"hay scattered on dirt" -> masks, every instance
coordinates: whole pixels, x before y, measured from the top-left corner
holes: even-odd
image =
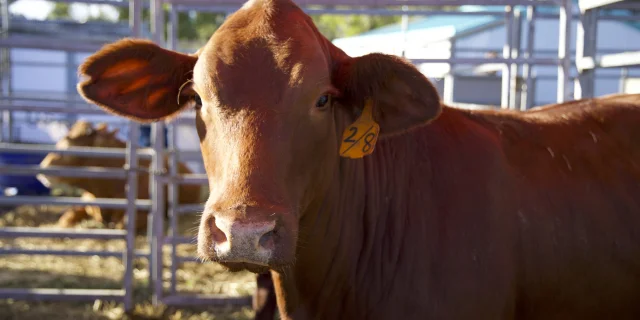
[[[206,319],[251,319],[254,315],[250,308],[227,307],[221,308],[206,307],[200,308],[194,307],[176,308],[163,306],[155,307],[146,299],[149,281],[148,262],[144,259],[137,259],[134,264],[134,275],[136,306],[132,314],[125,316],[122,304],[105,301],[96,301],[92,303],[66,302],[36,302],[0,300],[0,319],[40,320],[77,319],[162,319],[178,320],[187,319],[193,320]],[[33,256],[23,255],[0,256],[0,288],[65,288],[120,289],[124,268],[119,258],[113,257],[104,258],[94,257],[65,257],[42,255]],[[179,292],[218,294],[230,296],[249,296],[255,289],[255,275],[247,272],[229,273],[217,264],[209,263],[186,262],[181,265],[176,276],[178,282],[176,287]],[[125,248],[124,241],[118,240],[105,241],[86,239],[36,239],[32,238],[6,239],[0,238],[0,245],[4,248],[77,250],[98,250],[121,251]],[[41,227],[54,227],[58,219],[69,206],[31,206],[25,205],[9,210],[0,208],[0,226]],[[166,268],[163,274],[164,286],[168,291],[170,276],[170,248],[166,248],[164,258]],[[180,220],[180,235],[193,234],[194,223],[194,218]],[[181,245],[176,248],[179,256],[195,256],[195,245]],[[136,245],[139,250],[148,251],[145,236],[139,234],[136,238]],[[77,228],[101,228],[102,226],[94,221],[84,221]]]

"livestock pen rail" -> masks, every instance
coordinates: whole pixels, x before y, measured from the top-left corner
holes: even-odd
[[[212,304],[248,305],[251,301],[249,297],[230,297],[215,295],[181,293],[176,286],[179,266],[186,262],[197,261],[196,257],[179,255],[177,246],[193,243],[193,238],[178,234],[178,221],[181,217],[201,211],[201,205],[180,205],[178,187],[185,184],[207,185],[207,177],[203,174],[179,174],[178,163],[186,159],[202,161],[199,151],[182,151],[177,147],[178,125],[194,124],[194,113],[186,112],[170,123],[152,123],[151,149],[141,149],[138,145],[139,125],[129,121],[127,145],[125,151],[106,148],[73,148],[58,150],[50,146],[11,143],[12,112],[29,111],[47,113],[104,114],[98,108],[89,106],[74,99],[58,100],[59,105],[47,104],[36,98],[20,99],[3,86],[0,108],[3,114],[1,152],[42,153],[54,152],[96,157],[126,158],[125,167],[121,169],[93,168],[44,168],[24,166],[5,166],[0,168],[0,173],[32,175],[40,173],[51,175],[93,177],[97,179],[118,177],[127,179],[127,197],[120,199],[97,199],[89,201],[77,198],[16,196],[12,197],[0,197],[0,205],[38,204],[92,205],[108,208],[126,209],[126,217],[132,217],[137,210],[150,210],[148,238],[149,252],[136,252],[135,247],[135,219],[127,219],[126,230],[104,230],[78,231],[36,228],[0,228],[0,238],[35,237],[85,239],[117,239],[127,242],[124,252],[96,251],[1,249],[0,254],[39,254],[120,257],[125,264],[122,290],[0,289],[0,298],[27,299],[62,299],[87,300],[100,299],[122,301],[128,311],[133,307],[133,258],[148,258],[153,302],[167,305]],[[501,108],[524,109],[532,107],[531,95],[521,95],[522,104],[517,102],[516,87],[519,73],[528,88],[533,88],[533,66],[557,66],[557,102],[569,100],[572,95],[570,88],[573,66],[570,51],[570,26],[574,17],[572,0],[416,0],[399,3],[393,0],[298,0],[298,4],[311,14],[338,14],[395,15],[403,17],[402,31],[406,33],[408,16],[458,15],[465,16],[489,15],[501,18],[505,33],[502,56],[494,58],[458,56],[453,48],[449,58],[410,58],[416,64],[447,63],[453,74],[453,66],[497,64],[502,66],[502,87]],[[142,9],[148,5],[150,9],[150,36],[153,41],[167,48],[180,51],[177,40],[178,12],[197,10],[228,14],[237,11],[243,0],[132,0],[128,2],[104,0],[65,0],[61,2],[77,2],[130,7],[130,36],[143,37]],[[95,51],[102,43],[80,42],[76,43],[62,42],[44,38],[12,37],[9,26],[8,1],[2,1],[3,36],[0,40],[0,48],[32,48],[74,51]],[[558,51],[556,57],[538,57],[534,55],[535,19],[559,19]],[[428,10],[423,6],[443,6],[473,5],[503,6],[504,11],[490,12]],[[143,172],[149,173],[150,200],[137,199],[137,190],[148,186],[137,186],[137,176]],[[453,81],[444,77],[443,100],[453,104]],[[559,9],[559,14],[538,13],[539,6],[552,6]],[[147,170],[139,167],[139,159],[152,159],[151,167]],[[163,259],[163,249],[170,248],[170,263],[167,267]],[[168,266],[170,276],[168,289],[164,288],[163,275]],[[164,224],[164,211],[169,217],[167,229]],[[168,9],[169,21],[165,21],[164,6]],[[617,19],[603,13],[601,19]],[[3,52],[3,61],[8,62],[8,54]],[[168,167],[163,160],[165,155],[169,157]],[[516,10],[516,6],[526,8],[526,11]],[[165,148],[165,126],[168,134]],[[165,25],[168,31],[165,39]]]

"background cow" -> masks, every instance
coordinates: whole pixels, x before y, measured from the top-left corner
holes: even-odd
[[[188,107],[196,107],[196,125],[211,189],[199,229],[199,253],[234,270],[271,271],[282,318],[347,319],[636,319],[640,318],[640,146],[640,95],[569,102],[528,112],[462,110],[443,106],[434,87],[413,65],[397,57],[381,54],[350,58],[320,34],[308,16],[289,0],[252,0],[228,18],[198,55],[187,55],[163,49],[148,41],[126,39],[102,48],[79,68],[84,78],[78,87],[84,97],[109,111],[143,122],[169,118]],[[348,154],[343,145],[361,147]]]
[[[71,127],[67,135],[56,144],[56,148],[63,149],[70,147],[85,147],[126,148],[126,143],[116,137],[117,129],[109,130],[106,124],[101,123],[94,128],[90,122],[80,120]],[[79,177],[61,177],[41,174],[37,177],[46,185],[65,185],[84,190],[82,197],[87,199],[96,198],[126,198],[125,179],[102,179]],[[69,227],[86,218],[91,217],[107,225],[112,225],[118,228],[124,228],[124,210],[118,209],[106,209],[93,206],[75,207],[65,212],[58,222],[60,226]],[[124,158],[106,158],[50,153],[43,160],[39,166],[46,168],[51,166],[70,167],[80,167],[85,166],[115,168],[123,168],[125,163]],[[203,191],[199,185],[179,185],[179,203],[184,204],[192,204],[201,203],[203,199]],[[141,171],[138,176],[138,199],[149,199],[149,174]],[[147,211],[139,211],[136,226],[139,231],[145,230],[147,223]],[[139,166],[147,170],[150,165],[150,159],[139,159]],[[186,165],[179,163],[179,172],[183,174],[192,173]]]

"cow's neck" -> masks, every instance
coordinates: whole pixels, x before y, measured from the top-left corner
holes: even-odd
[[[384,299],[398,272],[406,272],[406,261],[407,247],[421,235],[429,233],[438,224],[434,222],[436,207],[432,185],[434,168],[430,154],[432,147],[429,140],[450,131],[446,115],[444,120],[437,121],[426,127],[401,135],[379,141],[373,154],[360,160],[341,159],[333,183],[321,204],[312,213],[306,214],[301,223],[298,260],[294,269],[280,276],[280,291],[290,291],[286,294],[285,308],[307,311],[321,318],[345,318],[366,314],[372,304]],[[421,257],[421,272],[427,272],[429,257]],[[424,255],[427,244],[423,244],[415,254]],[[438,145],[433,151],[443,148]]]

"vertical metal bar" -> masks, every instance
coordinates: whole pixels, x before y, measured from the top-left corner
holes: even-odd
[[[71,101],[75,98],[76,92],[76,85],[75,87],[77,69],[75,65],[75,54],[70,51],[65,51],[66,62],[65,64],[67,84],[66,87],[66,93],[67,99]],[[75,122],[77,118],[77,114],[73,113],[66,113],[66,120],[70,124]]]
[[[173,50],[177,50],[178,44],[177,45],[178,31],[178,14],[176,9],[174,5],[169,5],[169,19],[170,19],[168,28],[168,47]]]
[[[179,203],[179,187],[173,179],[168,183],[168,202],[169,204],[168,213],[170,221],[170,233],[172,237],[178,236],[178,220],[177,207]],[[172,5],[169,9],[170,13],[169,49],[173,50],[177,50],[177,36],[178,16],[175,9]],[[177,293],[176,286],[177,278],[176,276],[178,267],[177,244],[171,243],[171,265],[170,294],[173,295]],[[177,124],[168,124],[168,147],[172,150],[177,150],[176,139],[177,141]],[[170,155],[169,168],[169,173],[172,178],[178,175],[178,152],[174,152]]]
[[[142,29],[143,19],[142,11],[143,7],[143,0],[130,0],[129,7],[130,14],[129,17],[129,23],[133,37],[138,38],[143,38],[143,33]],[[153,239],[152,234],[152,216],[151,211],[147,217],[147,240],[151,247],[151,244]],[[148,280],[149,291],[153,293],[153,265],[151,255],[150,256],[148,262],[149,275]],[[153,180],[149,179],[147,186],[139,186],[149,188],[150,197],[153,196],[152,188]],[[138,126],[138,131],[140,131],[140,126]]]
[[[621,93],[625,93],[626,85],[626,81],[628,77],[628,68],[622,68],[621,71],[619,86],[619,88],[618,92]]]
[[[401,56],[404,57],[406,56],[407,37],[407,33],[409,20],[409,16],[405,14],[401,16],[401,27],[402,41]],[[408,6],[404,5],[406,6],[402,6],[402,11],[408,11]]]
[[[168,212],[170,220],[170,228],[171,236],[176,237],[178,234],[178,220],[179,216],[177,213],[177,206],[179,203],[179,191],[178,186],[175,181],[169,181],[168,190],[169,209]],[[172,295],[176,293],[176,285],[177,279],[176,275],[178,267],[177,244],[172,242],[171,247],[171,272],[170,291]],[[169,125],[169,141],[168,145],[171,150],[177,150],[176,139],[177,141],[177,124]],[[170,176],[174,177],[178,175],[178,152],[174,152],[170,155],[169,168]]]
[[[126,160],[125,165],[130,169],[127,175],[127,199],[128,205],[126,211],[127,222],[126,247],[124,263],[125,268],[124,275],[124,307],[125,311],[130,311],[134,309],[133,292],[133,269],[135,254],[135,245],[137,214],[137,210],[135,203],[137,199],[138,189],[138,177],[137,170],[131,170],[138,167],[138,161],[137,152],[139,137],[139,124],[132,121],[129,124],[128,140],[126,148]],[[133,37],[141,37],[141,0],[130,0],[129,5],[129,23]]]
[[[513,22],[514,18],[513,10],[513,6],[505,6],[505,29],[506,39],[505,44],[503,48],[503,58],[508,59],[511,55]],[[510,91],[509,89],[510,75],[510,71],[509,64],[505,63],[502,68],[502,75],[501,98],[501,108],[508,108],[510,99],[509,98]]]
[[[164,44],[164,26],[163,22],[164,18],[164,12],[162,6],[162,0],[151,0],[150,7],[151,29],[152,36],[152,40],[157,44]]]
[[[142,0],[130,0],[129,5],[129,25],[131,29],[131,34],[135,37],[142,37],[142,26],[141,28],[142,22]]]
[[[587,19],[588,11],[583,15],[582,15],[578,21],[576,31],[576,46],[575,50],[576,60],[576,64],[578,68],[578,76],[574,82],[574,99],[580,99],[584,96],[583,90],[583,86],[581,82],[584,76],[584,72],[581,70],[580,65],[581,61],[585,56],[586,50],[587,52],[585,43],[586,39]]]
[[[452,73],[452,69],[450,66],[450,72],[444,75],[443,84],[443,95],[442,99],[445,104],[452,104],[454,99],[454,86],[455,78],[453,74]]]
[[[586,11],[578,22],[576,38],[576,60],[578,67],[578,77],[575,83],[574,99],[591,98],[594,94],[595,68],[583,70],[581,68],[581,62],[583,58],[590,57],[595,59],[595,55],[597,50],[597,39],[596,35],[597,29],[597,10],[594,9]]]
[[[163,263],[164,222],[165,205],[164,186],[161,180],[160,173],[164,171],[164,122],[157,122],[152,125],[152,142],[154,153],[152,164],[153,172],[153,192],[152,209],[153,220],[152,257],[154,268],[154,290],[153,303],[157,305],[161,302],[163,295],[163,280],[162,276],[164,268]]]
[[[568,87],[571,68],[570,41],[572,14],[572,0],[562,0],[562,5],[560,6],[559,25],[559,34],[558,57],[560,61],[560,65],[558,67],[558,75],[557,102],[559,103],[570,100],[571,96]]]
[[[527,106],[534,107],[537,103],[535,99],[536,95],[537,87],[538,82],[537,81],[536,69],[532,68],[530,74],[531,79],[530,84],[529,93],[527,97],[527,101],[526,102]]]
[[[518,58],[520,51],[521,45],[522,21],[520,11],[514,7],[514,15],[512,37],[511,58]],[[509,101],[509,109],[516,109],[517,107],[518,78],[519,64],[517,63],[511,63],[510,68]]]
[[[588,10],[589,14],[588,19],[589,32],[587,37],[588,41],[589,55],[595,59],[597,52],[597,35],[599,14],[600,10],[598,9]],[[587,86],[588,92],[587,90],[588,97],[595,97],[595,84],[596,68],[588,70],[586,74],[587,76],[586,80]]]
[[[0,127],[0,131],[2,134],[2,141],[9,142],[13,142],[13,116],[12,111],[8,110],[2,111],[2,127]],[[10,59],[11,52],[11,48],[2,48],[3,58],[2,64],[6,67],[6,86],[4,92],[6,96],[11,96],[12,92],[12,78],[11,57]],[[9,0],[0,0],[0,14],[2,18],[0,29],[2,39],[9,36],[10,23]],[[9,105],[13,102],[9,101]]]
[[[138,165],[137,149],[138,145],[139,125],[132,121],[129,124],[129,139],[127,142],[126,166],[130,169],[127,174],[127,194],[126,225],[127,229],[126,240],[126,251],[124,262],[125,266],[124,277],[124,307],[126,311],[132,310],[134,306],[133,299],[133,267],[135,255],[135,242],[136,232],[137,210],[135,203],[137,198],[138,190],[137,169]]]
[[[533,56],[535,41],[535,19],[536,11],[534,6],[527,6],[527,43],[526,48],[524,54],[525,58],[532,58]],[[532,107],[530,103],[533,99],[532,90],[533,92],[533,79],[531,75],[532,73],[532,65],[528,63],[523,65],[523,77],[526,82],[525,89],[522,93],[521,98],[521,102],[520,109],[523,111],[528,109]]]
[[[152,146],[154,150],[154,155],[152,161],[152,170],[154,174],[152,179],[152,214],[151,223],[152,230],[151,253],[152,274],[153,290],[152,303],[156,305],[160,304],[162,300],[164,291],[162,274],[164,269],[163,262],[164,217],[165,207],[164,187],[159,174],[164,171],[164,123],[160,121],[151,125]],[[162,0],[151,0],[151,20],[152,40],[160,46],[164,46],[163,24],[162,23],[163,17]]]
[[[443,101],[447,104],[452,104],[454,101],[455,75],[454,72],[455,66],[456,65],[450,62],[449,65],[449,70],[447,74],[445,74],[443,81]],[[456,48],[456,42],[453,38],[450,43],[450,57],[453,58],[457,55]]]

